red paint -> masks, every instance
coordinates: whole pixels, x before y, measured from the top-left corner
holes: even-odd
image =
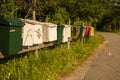
[[[87,26],[85,26],[85,36],[88,36],[89,34],[89,27]]]

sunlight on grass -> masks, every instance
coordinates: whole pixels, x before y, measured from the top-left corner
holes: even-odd
[[[103,37],[99,35],[95,35],[95,36],[90,38],[87,42],[85,42],[82,44],[80,40],[73,42],[71,42],[71,46],[69,50],[67,49],[67,45],[65,44],[48,48],[42,49],[39,50],[39,58],[37,59],[35,59],[35,57],[32,53],[32,52],[27,54],[23,56],[23,54],[21,54],[18,58],[14,57],[8,60],[1,60],[4,62],[1,62],[0,67],[0,80],[57,80],[59,75],[63,75],[72,71],[76,68],[76,66],[80,64],[90,55],[91,55],[90,53],[97,48],[99,44],[103,43],[104,39]]]

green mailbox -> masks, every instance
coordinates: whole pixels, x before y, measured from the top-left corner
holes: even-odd
[[[73,39],[74,35],[74,26],[72,26],[71,29],[71,36]]]
[[[84,36],[85,31],[85,27],[81,25],[79,25],[80,30],[79,34],[79,38],[82,39]]]
[[[58,44],[62,43],[63,35],[63,30],[65,26],[61,24],[58,24],[57,27],[57,42]]]
[[[0,38],[1,36],[0,41],[0,52],[5,56],[12,55],[18,53],[18,51],[22,50],[22,28],[24,25],[24,21],[23,23],[20,19],[16,18],[4,18],[0,17]]]

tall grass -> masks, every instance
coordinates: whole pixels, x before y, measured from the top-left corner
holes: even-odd
[[[95,36],[90,38],[87,42],[85,42],[82,44],[80,40],[71,43],[71,46],[69,50],[68,51],[67,46],[68,45],[64,44],[57,46],[55,46],[50,48],[40,49],[39,52],[39,57],[38,59],[34,58],[36,57],[32,54],[33,52],[26,54],[22,54],[16,57],[11,57],[13,58],[1,60],[0,65],[0,80],[57,80],[59,75],[63,75],[72,71],[75,69],[77,65],[78,65],[87,58],[94,49],[97,48],[99,44],[101,44],[104,40],[104,38],[103,37],[99,35],[95,35]]]

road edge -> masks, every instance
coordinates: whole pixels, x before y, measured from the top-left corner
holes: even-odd
[[[76,68],[76,69],[67,76],[60,78],[60,80],[83,80],[86,73],[89,69],[94,58],[98,56],[100,50],[101,52],[102,48],[103,50],[105,46],[107,42],[108,41],[104,41],[102,44],[99,44],[98,48],[97,48],[92,52],[93,54],[88,57],[84,62],[83,60],[83,63]]]

